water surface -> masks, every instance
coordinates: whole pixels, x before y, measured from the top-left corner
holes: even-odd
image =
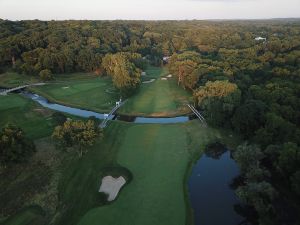
[[[237,214],[234,209],[234,205],[239,203],[239,201],[233,190],[229,186],[232,181],[232,179],[239,175],[239,171],[238,167],[234,161],[230,156],[230,152],[227,151],[218,157],[211,157],[205,154],[200,158],[193,168],[192,173],[189,179],[188,185],[191,204],[194,212],[195,225],[237,225],[244,221],[243,217]]]
[[[66,106],[59,104],[50,102],[45,98],[36,94],[28,92],[22,92],[22,94],[29,98],[30,98],[44,107],[61,112],[67,113],[72,115],[79,116],[86,118],[93,116],[99,119],[104,119],[107,114],[99,113],[87,110]],[[189,117],[187,116],[183,116],[168,118],[150,118],[146,117],[124,116],[118,116],[117,118],[113,115],[109,117],[109,121],[114,119],[122,121],[132,122],[137,123],[146,124],[150,123],[151,124],[162,124],[183,123],[189,121]]]

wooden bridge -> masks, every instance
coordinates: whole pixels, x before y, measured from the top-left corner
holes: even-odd
[[[195,107],[189,104],[186,105],[191,109],[191,110],[199,119],[202,123],[202,125],[203,123],[206,127],[207,125],[205,118],[201,115],[199,111],[195,109]]]
[[[101,128],[105,128],[107,124],[107,123],[112,115],[123,105],[124,105],[127,100],[123,101],[122,103],[121,99],[116,105],[106,117],[105,119],[104,117],[104,119],[99,126]]]
[[[0,93],[0,95],[7,95],[9,93],[14,91],[23,89],[28,87],[35,86],[41,86],[46,84],[44,83],[33,83],[35,84],[30,84],[22,85],[17,87],[4,90],[3,89]]]

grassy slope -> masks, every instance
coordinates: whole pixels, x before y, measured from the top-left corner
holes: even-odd
[[[21,85],[21,84],[32,83],[38,82],[38,80],[36,77],[27,75],[22,75],[17,73],[11,72],[5,72],[7,73],[0,74],[0,87],[15,87]]]
[[[114,89],[112,85],[111,79],[107,78],[101,78],[85,74],[72,74],[72,78],[65,76],[60,76],[57,80],[50,83],[45,86],[30,88],[34,91],[42,95],[52,101],[58,102],[59,103],[76,107],[83,108],[100,112],[107,112],[111,110],[119,96]],[[107,90],[112,93],[106,93]]]
[[[119,97],[118,92],[114,90],[112,83],[110,78],[99,78],[92,74],[84,73],[75,73],[64,75],[56,75],[54,81],[48,82],[46,86],[30,87],[31,90],[42,95],[52,101],[66,105],[87,109],[100,112],[108,112],[112,109]],[[146,70],[147,74],[142,80],[148,80],[152,78],[156,79],[155,83],[141,84],[139,91],[118,111],[122,114],[146,116],[163,116],[168,117],[185,114],[189,112],[188,108],[185,106],[191,95],[177,86],[175,78],[168,78],[167,81],[159,79],[163,76],[169,75],[166,68],[154,67],[151,66]],[[38,81],[33,77],[12,73],[0,74],[0,86],[16,86],[21,83],[33,83]],[[106,92],[107,90],[111,93]]]
[[[49,115],[49,111],[39,106],[32,101],[20,95],[14,94],[10,94],[6,96],[0,96],[0,127],[1,127],[10,122],[16,124],[22,128],[29,137],[34,139],[42,137],[49,136],[53,128],[53,124],[51,119]]]
[[[119,113],[124,114],[132,115],[149,116],[163,116],[168,117],[185,114],[189,112],[185,104],[189,101],[190,94],[177,86],[175,78],[168,78],[168,80],[161,80],[160,77],[168,75],[168,71],[164,68],[150,67],[147,71],[147,75],[152,77],[156,77],[156,79],[153,83],[142,84],[137,94],[130,98],[126,104],[119,110]]]

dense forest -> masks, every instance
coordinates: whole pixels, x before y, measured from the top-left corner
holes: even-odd
[[[52,74],[68,73],[82,71],[111,76],[116,87],[126,91],[138,88],[140,81],[140,75],[147,63],[158,66],[166,64],[171,74],[175,75],[179,85],[193,93],[193,101],[212,126],[221,127],[234,130],[242,136],[246,143],[234,150],[233,156],[241,168],[242,175],[239,179],[236,193],[244,204],[241,211],[246,211],[253,223],[262,225],[297,224],[299,220],[300,204],[300,59],[300,20],[238,21],[64,21],[25,21],[15,22],[0,19],[0,72],[12,70],[27,76],[40,76],[43,80],[51,79]]]

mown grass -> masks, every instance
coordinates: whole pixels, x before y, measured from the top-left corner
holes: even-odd
[[[75,224],[80,220],[80,224],[116,224],[120,225],[137,224],[184,224],[187,216],[186,211],[186,201],[184,192],[186,184],[184,182],[187,168],[196,155],[201,153],[205,145],[216,137],[215,130],[203,128],[196,120],[187,124],[167,125],[141,125],[118,122],[111,123],[105,133],[105,138],[86,155],[82,160],[72,163],[66,172],[61,185],[63,204],[66,210],[61,212],[63,217],[57,224]],[[126,168],[132,173],[133,179],[128,185],[124,187],[116,201],[104,207],[98,192],[102,171],[108,166],[121,166]]]
[[[125,105],[120,108],[119,112],[120,114],[133,115],[156,117],[162,116],[167,117],[182,115],[190,112],[186,105],[189,101],[191,94],[179,87],[177,85],[175,78],[168,78],[168,80],[161,80],[161,77],[167,75],[168,71],[164,68],[155,67],[150,69],[149,74],[156,75],[156,80],[151,83],[142,84],[136,94],[130,98],[128,100]]]
[[[44,86],[35,87],[29,88],[33,91],[47,98],[51,101],[70,106],[87,109],[99,112],[108,112],[114,107],[115,103],[119,98],[118,91],[115,90],[109,77],[95,77],[94,75],[82,74],[74,74],[68,75],[61,76],[55,81],[50,82]]]
[[[145,69],[146,75],[146,77],[153,78],[158,78],[165,75],[168,75],[168,71],[166,67],[162,67],[148,66],[146,70]]]
[[[15,87],[23,84],[34,83],[39,81],[38,77],[27,75],[20,74],[13,72],[5,72],[7,73],[0,74],[0,87]]]
[[[102,140],[98,140],[96,144],[92,146],[89,152],[81,158],[69,163],[60,180],[59,191],[59,196],[60,202],[56,224],[67,225],[75,224],[89,209],[106,204],[106,199],[105,195],[98,192],[99,186],[100,188],[101,179],[107,172],[107,168],[117,168],[119,171],[119,175],[126,174],[117,163],[115,159],[119,144],[119,142],[127,129],[119,123],[119,125],[113,124],[109,127],[108,127]],[[112,169],[116,175],[116,169]]]
[[[24,97],[18,94],[10,94],[6,96],[0,96],[0,127],[2,127],[8,123],[12,123],[17,125],[23,129],[28,137],[35,139],[47,136],[49,136],[53,130],[54,124],[51,117],[51,112],[48,110],[43,108],[35,103],[31,100]]]
[[[30,90],[39,94],[54,102],[70,106],[87,109],[99,112],[109,112],[115,105],[120,96],[118,91],[114,88],[110,77],[98,77],[93,74],[87,73],[74,73],[70,74],[59,74],[54,76],[54,80],[50,81],[44,86],[31,87]],[[146,71],[147,76],[142,77],[142,80],[156,79],[154,82],[146,84],[142,83],[139,89],[135,95],[129,98],[127,102],[119,111],[120,114],[145,116],[161,116],[168,117],[186,114],[190,110],[185,106],[189,101],[191,94],[181,88],[178,88],[175,78],[168,78],[168,80],[161,80],[161,77],[168,75],[168,71],[166,67],[157,67],[149,66]],[[37,77],[29,76],[13,73],[0,74],[0,86],[16,86],[21,83],[32,83],[37,82]]]
[[[184,224],[191,221],[191,215],[188,203],[186,184],[191,166],[201,154],[206,144],[217,139],[225,143],[232,139],[227,132],[221,132],[215,129],[202,127],[198,120],[187,122],[189,123],[168,125],[152,124],[147,125],[127,123],[114,121],[105,129],[105,134],[103,140],[98,140],[86,155],[79,159],[70,155],[61,156],[61,167],[51,161],[46,161],[47,170],[40,169],[47,172],[50,167],[49,178],[44,183],[49,189],[50,194],[45,196],[40,192],[22,203],[30,204],[39,203],[47,213],[47,204],[53,204],[51,208],[58,208],[54,213],[52,224],[59,225],[72,225],[76,224],[85,225],[101,224],[110,225],[153,225]],[[155,115],[162,114],[168,116],[184,112],[179,108],[189,98],[189,94],[177,87],[174,78],[167,81],[158,79],[156,82],[152,83],[126,104],[129,112],[136,113],[140,111],[146,115]],[[11,121],[22,127],[29,136],[35,139],[50,135],[53,129],[53,122],[47,111],[41,111],[40,107],[30,100],[15,94],[0,97],[0,125]],[[101,107],[86,99],[90,91],[97,93],[99,89],[103,88],[103,79],[97,83],[97,78],[85,78],[79,73],[77,79],[69,81],[67,75],[53,87],[49,86],[40,87],[43,92],[54,93],[72,104],[84,104],[88,107]],[[110,174],[123,175],[127,178],[132,177],[131,182],[125,185],[117,199],[108,205],[104,195],[98,192],[102,176]],[[39,214],[21,212],[6,220],[5,224],[22,225],[39,218]],[[24,169],[24,176],[30,178],[28,181],[37,182],[31,186],[39,185],[38,179],[31,179],[34,171],[29,172]],[[22,195],[26,190],[18,189],[21,184],[17,182],[14,188],[9,188]],[[46,148],[47,142],[45,138],[44,145],[38,145],[39,152]],[[37,177],[48,176],[44,173],[35,173]],[[158,68],[153,69],[153,74],[158,75]],[[160,76],[164,73],[160,67]],[[15,200],[10,196],[10,203]],[[13,185],[13,181],[6,180]],[[1,188],[7,185],[4,182]]]

